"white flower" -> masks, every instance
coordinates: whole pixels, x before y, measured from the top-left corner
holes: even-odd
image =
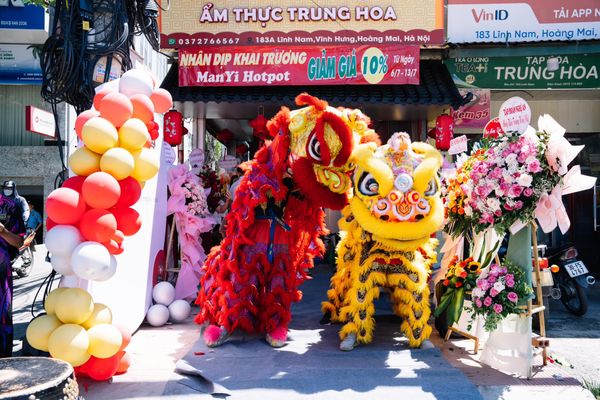
[[[480,298],[484,296],[485,295],[485,291],[479,288],[480,287],[475,287],[472,291],[472,297],[476,298]]]
[[[509,167],[518,164],[517,157],[517,155],[513,153],[512,153],[508,155],[505,160],[506,162]]]
[[[517,180],[517,184],[524,187],[530,187],[532,183],[533,179],[533,178],[531,175],[527,174],[522,174]]]
[[[498,292],[502,292],[505,288],[505,286],[502,280],[498,280],[494,283],[493,288]]]
[[[487,200],[487,205],[492,212],[493,212],[500,209],[500,202],[497,198],[493,197],[489,197]]]
[[[466,216],[471,216],[473,213],[473,211],[471,207],[467,205],[468,206],[464,206],[464,211]]]

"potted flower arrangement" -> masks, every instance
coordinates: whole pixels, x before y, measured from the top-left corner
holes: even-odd
[[[434,314],[436,318],[445,313],[445,328],[451,326],[459,320],[463,307],[465,298],[469,297],[472,291],[476,286],[476,281],[481,272],[481,264],[470,257],[461,261],[456,255],[450,262],[445,278],[441,283],[444,291],[440,298]]]
[[[518,314],[525,313],[527,310],[519,306],[523,301],[530,297],[532,293],[532,289],[525,279],[523,270],[519,267],[510,263],[505,262],[503,266],[493,263],[488,270],[484,270],[476,280],[476,286],[472,291],[472,306],[468,309],[471,313],[472,321],[477,315],[481,315],[484,319],[484,329],[489,332],[494,331],[498,326],[502,320],[511,314]]]

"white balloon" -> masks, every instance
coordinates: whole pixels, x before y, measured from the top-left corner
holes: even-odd
[[[175,289],[171,283],[167,282],[159,282],[153,289],[152,295],[155,303],[162,304],[168,307],[172,303],[175,298]]]
[[[170,304],[168,308],[170,313],[170,319],[175,322],[181,322],[188,318],[190,314],[191,310],[191,306],[187,301],[183,300],[176,300]]]
[[[70,256],[73,251],[81,242],[81,236],[79,231],[76,227],[69,225],[57,225],[47,232],[45,242],[48,251],[53,255]]]
[[[146,315],[146,319],[150,325],[157,327],[164,325],[168,321],[169,317],[169,311],[167,307],[161,304],[156,304],[149,308]]]
[[[86,241],[77,246],[73,252],[71,262],[74,273],[82,279],[97,281],[103,281],[108,279],[113,276],[116,271],[116,264],[107,249],[100,243],[90,241]]]
[[[51,258],[51,264],[53,269],[58,273],[64,276],[69,276],[75,274],[71,266],[71,256],[65,256],[58,254],[54,253]]]
[[[70,288],[75,288],[80,287],[81,282],[80,278],[76,275],[72,274],[74,275],[64,276],[62,277],[59,284],[59,287]],[[84,288],[85,290],[85,287],[81,287]]]
[[[153,82],[151,76],[146,72],[141,70],[133,69],[124,73],[119,80],[119,92],[129,97],[130,97],[136,94],[143,94],[149,97],[152,93],[153,89]]]

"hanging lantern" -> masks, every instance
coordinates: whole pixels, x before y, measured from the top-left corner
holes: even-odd
[[[235,151],[238,156],[242,156],[248,152],[249,148],[248,144],[245,141],[244,143],[238,144],[235,149]]]
[[[230,141],[234,138],[234,136],[233,132],[227,129],[225,129],[221,131],[216,135],[217,139],[223,143],[226,143]]]
[[[454,131],[454,122],[453,118],[449,115],[444,114],[437,117],[436,122],[436,133],[435,137],[436,141],[436,148],[441,151],[447,151],[450,147],[450,142],[453,137]]]
[[[268,120],[263,114],[259,114],[257,117],[249,121],[249,125],[253,128],[253,136],[254,136],[261,140],[265,140],[269,137],[269,133],[267,128],[267,124]]]
[[[169,110],[164,116],[164,141],[173,146],[181,145],[183,133],[183,117],[181,113],[175,110]]]

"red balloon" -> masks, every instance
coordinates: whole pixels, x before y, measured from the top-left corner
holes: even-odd
[[[82,195],[78,192],[70,188],[63,188],[61,187],[51,192],[46,201],[46,212],[48,217],[58,224],[75,224],[81,217],[86,209],[86,203]]]
[[[133,117],[142,120],[145,124],[153,120],[154,116],[154,105],[148,96],[141,94],[136,94],[129,98],[132,103],[133,107]]]
[[[117,92],[113,92],[106,95],[101,101],[98,109],[102,117],[108,120],[117,128],[123,125],[123,123],[132,117],[133,113],[133,107],[132,103],[126,95]]]
[[[112,211],[117,221],[117,229],[121,231],[125,236],[131,236],[137,233],[141,227],[142,222],[139,213],[135,210],[131,208],[114,208],[110,211]]]
[[[94,97],[93,101],[93,105],[96,110],[99,110],[100,104],[104,97],[110,93],[114,93],[115,91],[114,89],[107,87],[105,87],[97,93]]]
[[[117,242],[120,246],[123,243],[125,236],[122,231],[121,231],[117,229],[115,232],[115,234],[112,239],[113,240]]]
[[[125,326],[117,324],[112,324],[114,325],[119,329],[122,335],[122,344],[119,350],[119,352],[123,351],[128,345],[130,343],[132,336],[130,332]]]
[[[158,124],[152,120],[148,122],[147,121],[146,125],[148,129],[148,131],[150,131],[156,127],[158,127]]]
[[[132,362],[130,354],[127,353],[123,351],[121,351],[117,353],[120,357],[119,364],[117,369],[116,374],[121,374],[126,373]]]
[[[115,207],[129,207],[135,204],[139,199],[141,195],[141,187],[138,181],[132,177],[128,177],[118,182],[121,189],[121,195],[119,199],[115,205]]]
[[[63,183],[62,187],[65,188],[70,188],[75,190],[80,193],[81,193],[82,185],[86,178],[85,176],[74,176],[69,178]]]
[[[75,122],[75,130],[77,135],[79,139],[82,139],[81,135],[82,129],[84,125],[89,119],[100,116],[100,114],[98,111],[89,109],[83,112],[78,116]]]
[[[166,112],[173,106],[173,102],[171,94],[166,90],[162,88],[158,88],[153,90],[150,98],[154,105],[155,111],[156,112],[161,114]]]
[[[51,218],[47,218],[46,221],[46,227],[47,231],[51,230],[54,227],[60,224],[58,224],[50,219]]]
[[[124,248],[122,248],[120,244],[115,241],[114,239],[110,239],[109,241],[103,242],[101,244],[106,247],[110,254],[114,255],[118,255],[123,253],[124,252]]]
[[[106,209],[113,207],[119,199],[121,195],[121,188],[118,181],[111,175],[105,172],[95,172],[88,176],[85,180],[82,186],[82,194],[85,201],[91,208]]]
[[[109,211],[101,209],[89,209],[83,216],[79,224],[79,229],[86,240],[103,243],[111,240],[115,233],[117,226],[117,222],[115,216]]]
[[[156,140],[158,138],[159,134],[159,129],[157,128],[155,128],[150,131],[149,132],[151,140]]]
[[[108,358],[98,358],[92,355],[89,360],[84,364],[82,366],[83,371],[92,379],[98,381],[102,381],[107,380],[113,376],[117,372],[119,364],[120,359],[118,353]]]

